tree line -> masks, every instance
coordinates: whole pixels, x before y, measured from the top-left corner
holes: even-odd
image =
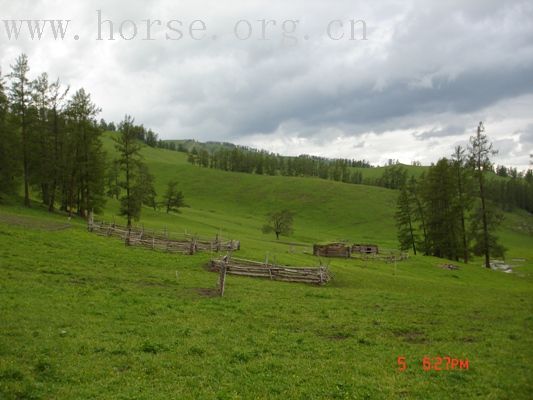
[[[228,171],[265,175],[299,176],[306,177],[316,177],[348,183],[363,183],[363,177],[361,171],[354,171],[352,167],[371,168],[370,163],[364,160],[335,159],[306,155],[301,155],[296,157],[284,156],[275,153],[239,146],[231,149],[222,148],[210,153],[206,149],[193,147],[188,153],[188,160],[191,164]]]
[[[142,159],[140,141],[157,143],[157,134],[134,124],[134,119],[127,115],[117,127],[102,120],[97,123],[97,116],[101,110],[92,100],[90,95],[82,88],[70,95],[70,87],[62,85],[59,79],[52,82],[46,72],[31,80],[28,56],[21,54],[12,66],[10,73],[5,76],[0,73],[0,198],[23,193],[23,204],[30,208],[32,201],[39,201],[50,211],[59,210],[85,217],[92,211],[97,212],[103,208],[107,197],[113,197],[120,201],[120,214],[126,217],[130,227],[133,219],[138,219],[143,205],[155,208],[163,204],[168,212],[175,211],[183,205],[183,194],[177,190],[177,182],[170,182],[162,200],[158,201],[154,185],[155,179]],[[119,130],[114,137],[118,157],[111,160],[103,149],[102,136],[104,130]]]
[[[370,163],[364,160],[332,159],[307,155],[301,155],[297,157],[284,156],[277,154],[245,147],[237,146],[233,148],[222,148],[212,152],[202,147],[192,147],[189,151],[180,144],[162,141],[164,144],[158,146],[187,153],[188,163],[207,168],[213,168],[227,171],[266,175],[314,177],[355,184],[362,184],[400,190],[407,184],[411,176],[407,168],[396,160],[389,160],[388,164],[381,175],[376,177],[364,176],[362,172],[352,168],[374,168]],[[531,169],[524,173],[512,168],[501,166],[495,168],[492,164],[486,167],[486,172],[492,172],[486,179],[485,188],[487,198],[496,203],[502,209],[508,211],[518,207],[533,213],[533,173]],[[497,175],[506,179],[496,179]]]
[[[484,257],[484,265],[490,269],[490,258],[503,256],[505,250],[498,240],[495,232],[504,218],[500,208],[489,196],[487,176],[492,169],[491,158],[495,153],[480,122],[476,135],[471,137],[468,148],[456,147],[453,155],[449,158],[442,158],[425,173],[418,178],[410,177],[401,188],[397,204],[396,220],[400,245],[403,250],[411,249],[415,254],[419,252],[429,255],[468,262],[472,254]]]

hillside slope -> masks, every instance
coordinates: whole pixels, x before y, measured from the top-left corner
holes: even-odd
[[[359,185],[353,185],[313,178],[269,176],[229,172],[195,166],[188,163],[184,153],[143,146],[142,155],[156,179],[157,192],[162,196],[167,182],[173,179],[177,180],[190,208],[183,209],[182,215],[160,215],[145,208],[142,213],[158,220],[159,225],[176,220],[200,231],[217,229],[230,230],[237,235],[244,229],[246,236],[263,239],[269,238],[260,232],[266,213],[281,209],[289,209],[295,213],[295,235],[291,240],[308,242],[343,239],[354,241],[379,241],[395,247],[394,210],[397,192],[388,189]],[[105,147],[112,158],[114,153],[112,141],[108,135],[105,140]],[[116,211],[111,201],[111,210]],[[209,226],[202,226],[205,220]],[[255,225],[255,230],[249,228]]]
[[[141,221],[147,228],[214,236],[216,232],[240,240],[243,248],[233,256],[299,266],[315,266],[326,262],[334,278],[322,287],[228,275],[224,298],[214,296],[218,275],[207,271],[205,265],[214,254],[178,255],[125,246],[120,239],[103,237],[87,232],[85,220],[49,213],[36,204],[30,210],[17,205],[0,205],[0,399],[95,398],[126,399],[275,399],[506,398],[529,399],[533,388],[529,369],[533,346],[533,276],[532,217],[524,213],[508,214],[500,235],[516,271],[512,275],[483,269],[478,259],[451,272],[438,267],[446,260],[417,256],[396,264],[352,259],[320,259],[309,254],[312,242],[336,239],[374,242],[386,247],[395,247],[394,209],[396,193],[386,189],[314,179],[260,176],[218,171],[189,165],[181,153],[145,147],[141,151],[157,181],[158,193],[162,193],[168,180],[177,179],[190,206],[177,215],[144,208]],[[296,211],[295,236],[278,241],[260,232],[265,213],[281,206]],[[450,357],[469,361],[468,369],[423,370],[422,357]],[[117,201],[110,200],[100,218],[116,219]],[[409,368],[402,372],[398,370],[397,357],[404,356]],[[114,153],[112,140],[106,136],[105,145],[110,155]]]

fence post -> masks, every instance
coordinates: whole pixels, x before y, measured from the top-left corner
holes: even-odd
[[[130,245],[130,240],[131,228],[129,228],[126,234],[125,245],[128,246]]]
[[[270,280],[272,280],[273,279],[272,270],[268,263],[268,258],[269,254],[267,251],[265,261],[265,267],[268,268]]]
[[[196,251],[196,238],[193,238],[193,240],[191,242],[189,253],[190,255],[194,255]]]
[[[227,268],[228,256],[227,254],[222,260],[222,263],[220,267],[219,285],[220,297],[223,297],[225,288],[225,281]]]

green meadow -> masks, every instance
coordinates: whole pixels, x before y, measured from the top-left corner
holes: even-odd
[[[376,243],[389,250],[397,247],[394,217],[397,191],[310,178],[253,175],[220,171],[189,165],[183,153],[143,147],[144,159],[155,176],[158,193],[163,194],[167,182],[176,178],[189,206],[176,215],[144,208],[140,222],[147,229],[240,239],[242,249],[234,256],[298,266],[328,265],[334,278],[325,287],[228,276],[224,298],[213,296],[219,275],[205,270],[207,262],[218,254],[177,255],[127,247],[119,239],[100,237],[87,232],[85,221],[58,213],[49,214],[35,202],[31,209],[20,207],[20,199],[8,199],[0,208],[0,399],[389,399],[394,398],[447,399],[529,399],[533,390],[531,363],[533,356],[533,216],[520,212],[508,213],[499,234],[507,250],[507,262],[515,266],[512,274],[483,269],[479,259],[452,271],[439,268],[446,260],[417,255],[397,264],[353,259],[319,259],[310,255],[312,243],[342,240]],[[280,240],[260,232],[267,212],[286,207],[295,212],[294,235]],[[468,360],[468,368],[425,371],[421,362],[425,356]],[[125,223],[117,214],[118,202],[109,198],[105,210],[95,218]],[[399,371],[398,356],[406,357],[407,369]],[[109,134],[104,143],[109,154],[114,150]]]

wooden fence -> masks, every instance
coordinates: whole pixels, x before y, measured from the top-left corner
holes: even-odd
[[[214,259],[210,261],[209,269],[214,272],[220,272],[223,267],[228,274],[262,278],[279,281],[309,283],[321,285],[325,284],[332,278],[327,267],[322,267],[310,268],[281,266],[241,259],[234,258],[228,259],[225,257],[221,259]]]
[[[408,252],[403,252],[396,250],[381,250],[379,254],[373,253],[352,253],[352,258],[364,260],[375,260],[384,261],[390,263],[407,260],[408,258]]]
[[[232,251],[240,249],[240,242],[232,240],[222,240],[218,236],[212,240],[199,238],[191,235],[183,234],[178,238],[173,237],[171,240],[167,232],[159,233],[146,231],[144,228],[133,227],[130,229],[124,226],[102,222],[90,222],[88,228],[89,231],[101,236],[112,237],[118,238],[124,241],[126,245],[141,247],[148,249],[175,253],[194,254],[199,251],[211,251],[215,252],[224,251]]]

